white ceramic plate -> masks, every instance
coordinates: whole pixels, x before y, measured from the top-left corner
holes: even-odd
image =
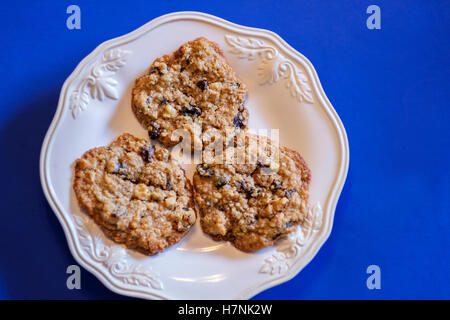
[[[109,288],[120,294],[149,299],[247,299],[262,291],[292,278],[314,257],[331,232],[335,207],[346,177],[349,160],[349,152],[345,129],[324,93],[314,68],[307,59],[272,32],[236,25],[213,16],[194,12],[180,12],[163,16],[153,20],[130,34],[103,43],[81,62],[63,85],[57,111],[43,143],[40,162],[40,171],[43,190],[63,228],[72,254],[78,263],[91,272]],[[153,257],[148,257],[108,240],[91,219],[80,210],[71,187],[73,163],[88,149],[108,144],[112,139],[125,131],[145,138],[148,134],[138,123],[130,108],[130,92],[135,78],[146,71],[155,58],[175,50],[183,43],[201,35],[219,44],[229,62],[249,88],[248,108],[250,113],[249,127],[254,129],[269,128],[280,128],[280,143],[298,150],[306,160],[312,171],[310,199],[311,205],[307,221],[297,232],[275,246],[250,254],[241,252],[227,243],[213,241],[202,233],[198,223],[180,243]]]

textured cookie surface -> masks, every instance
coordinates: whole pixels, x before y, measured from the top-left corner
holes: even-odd
[[[156,59],[147,73],[136,80],[132,93],[132,108],[139,122],[148,129],[150,137],[170,146],[176,145],[180,140],[180,136],[173,132],[177,129],[183,129],[191,135],[191,143],[195,140],[195,147],[199,144],[201,130],[215,130],[225,136],[227,129],[232,135],[247,127],[248,112],[244,105],[247,93],[246,85],[237,77],[226,61],[217,45],[203,38],[198,38],[183,45],[173,53]]]
[[[192,187],[183,170],[177,163],[170,160],[169,152],[164,148],[152,145],[149,141],[137,138],[129,134],[122,134],[108,146],[96,148],[88,151],[79,159],[75,162],[74,183],[74,190],[80,206],[91,215],[104,232],[116,242],[123,243],[130,248],[135,248],[141,252],[150,255],[160,252],[179,241],[187,232],[196,219],[192,198]]]
[[[310,171],[302,158],[297,152],[284,147],[276,148],[277,152],[271,151],[272,142],[266,138],[256,136],[248,134],[246,140],[240,144],[240,150],[234,147],[233,163],[217,160],[210,164],[199,164],[193,178],[194,188],[194,196],[200,208],[200,220],[203,231],[217,240],[227,240],[243,251],[254,251],[274,244],[276,240],[295,230],[298,225],[302,223],[307,214],[308,200],[309,195]],[[229,153],[232,149],[227,149],[225,153]]]

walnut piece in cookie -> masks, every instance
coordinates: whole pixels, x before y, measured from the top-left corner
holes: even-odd
[[[129,134],[122,134],[108,146],[91,149],[75,162],[73,187],[78,201],[82,209],[88,212],[107,235],[115,241],[148,255],[152,255],[162,251],[181,240],[196,221],[196,215],[192,195],[192,187],[183,170],[175,161],[171,160],[169,151],[162,147],[152,145],[149,141],[137,138]]]
[[[233,151],[232,161],[225,161],[225,157],[209,164],[203,163],[198,165],[193,177],[194,191],[194,197],[199,206],[200,220],[203,231],[211,236],[216,240],[226,240],[231,242],[239,249],[249,252],[273,245],[275,241],[294,231],[303,221],[307,214],[309,191],[309,185],[311,177],[310,171],[306,163],[298,152],[285,147],[276,148],[272,141],[264,137],[244,133],[239,136],[245,138],[241,146],[235,145],[226,149],[225,154]]]
[[[173,146],[179,143],[181,138],[175,131],[182,128],[191,135],[191,142],[196,147],[201,140],[201,132],[210,129],[218,130],[225,138],[227,133],[231,136],[247,128],[248,112],[244,105],[247,94],[247,87],[236,75],[225,59],[217,44],[204,38],[199,38],[186,43],[173,53],[156,59],[150,67],[148,72],[137,79],[132,91],[132,108],[139,122],[148,129],[150,138],[155,139],[168,146]],[[204,141],[205,145],[210,142]]]

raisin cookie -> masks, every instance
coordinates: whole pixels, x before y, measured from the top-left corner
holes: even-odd
[[[203,231],[216,240],[226,240],[231,242],[239,249],[249,252],[273,245],[276,240],[285,236],[296,229],[303,221],[307,214],[309,191],[309,185],[311,177],[309,168],[298,152],[284,147],[276,147],[274,143],[267,138],[245,133],[245,140],[239,145],[231,146],[225,150],[224,154],[232,152],[232,156],[225,156],[219,160],[215,159],[209,164],[203,163],[198,165],[193,177],[194,191],[194,197],[200,209],[200,220]]]
[[[132,108],[139,122],[148,129],[150,138],[155,139],[168,146],[173,146],[179,143],[182,138],[175,130],[184,129],[186,133],[190,134],[195,147],[202,143],[200,139],[202,131],[215,130],[225,138],[227,132],[231,136],[247,127],[248,112],[244,105],[247,94],[246,85],[237,77],[232,69],[227,63],[217,44],[204,38],[199,38],[183,44],[177,51],[169,55],[165,55],[155,60],[147,73],[137,79],[132,91]],[[206,144],[210,141],[202,141]]]
[[[148,141],[137,138],[129,134],[122,134],[108,146],[91,149],[75,162],[74,169],[74,182],[73,187],[78,201],[82,209],[88,212],[107,235],[115,241],[148,255],[153,255],[180,241],[197,219],[192,198],[192,187],[183,170],[178,164],[170,159],[169,151],[159,146],[154,146]]]

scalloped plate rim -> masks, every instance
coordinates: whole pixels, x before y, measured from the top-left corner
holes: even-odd
[[[55,196],[49,175],[47,157],[52,147],[52,137],[57,133],[61,117],[65,108],[64,102],[68,93],[68,88],[77,78],[85,67],[93,62],[107,49],[111,49],[132,41],[144,35],[160,25],[178,20],[194,20],[206,22],[241,34],[252,35],[272,40],[276,47],[294,61],[303,65],[311,79],[311,84],[333,125],[339,139],[340,159],[341,163],[335,181],[335,185],[329,192],[326,203],[322,203],[323,214],[329,217],[325,222],[322,230],[316,239],[301,257],[301,263],[297,260],[286,273],[244,290],[239,294],[229,299],[248,299],[267,289],[292,279],[313,259],[330,235],[333,224],[336,206],[347,176],[349,164],[349,148],[346,131],[337,113],[328,99],[322,87],[316,71],[310,61],[286,42],[277,34],[269,30],[239,25],[209,14],[193,11],[179,11],[160,16],[148,22],[139,28],[124,35],[104,42],[98,46],[78,64],[72,73],[65,81],[61,89],[57,109],[43,142],[40,155],[40,179],[44,194],[63,228],[66,239],[73,257],[78,263],[95,276],[110,290],[121,295],[147,299],[172,299],[168,294],[160,295],[154,292],[144,291],[137,288],[130,289],[116,284],[108,275],[93,265],[84,257],[84,253],[79,251],[75,243],[74,234],[70,231],[67,217],[62,213],[61,206]]]

